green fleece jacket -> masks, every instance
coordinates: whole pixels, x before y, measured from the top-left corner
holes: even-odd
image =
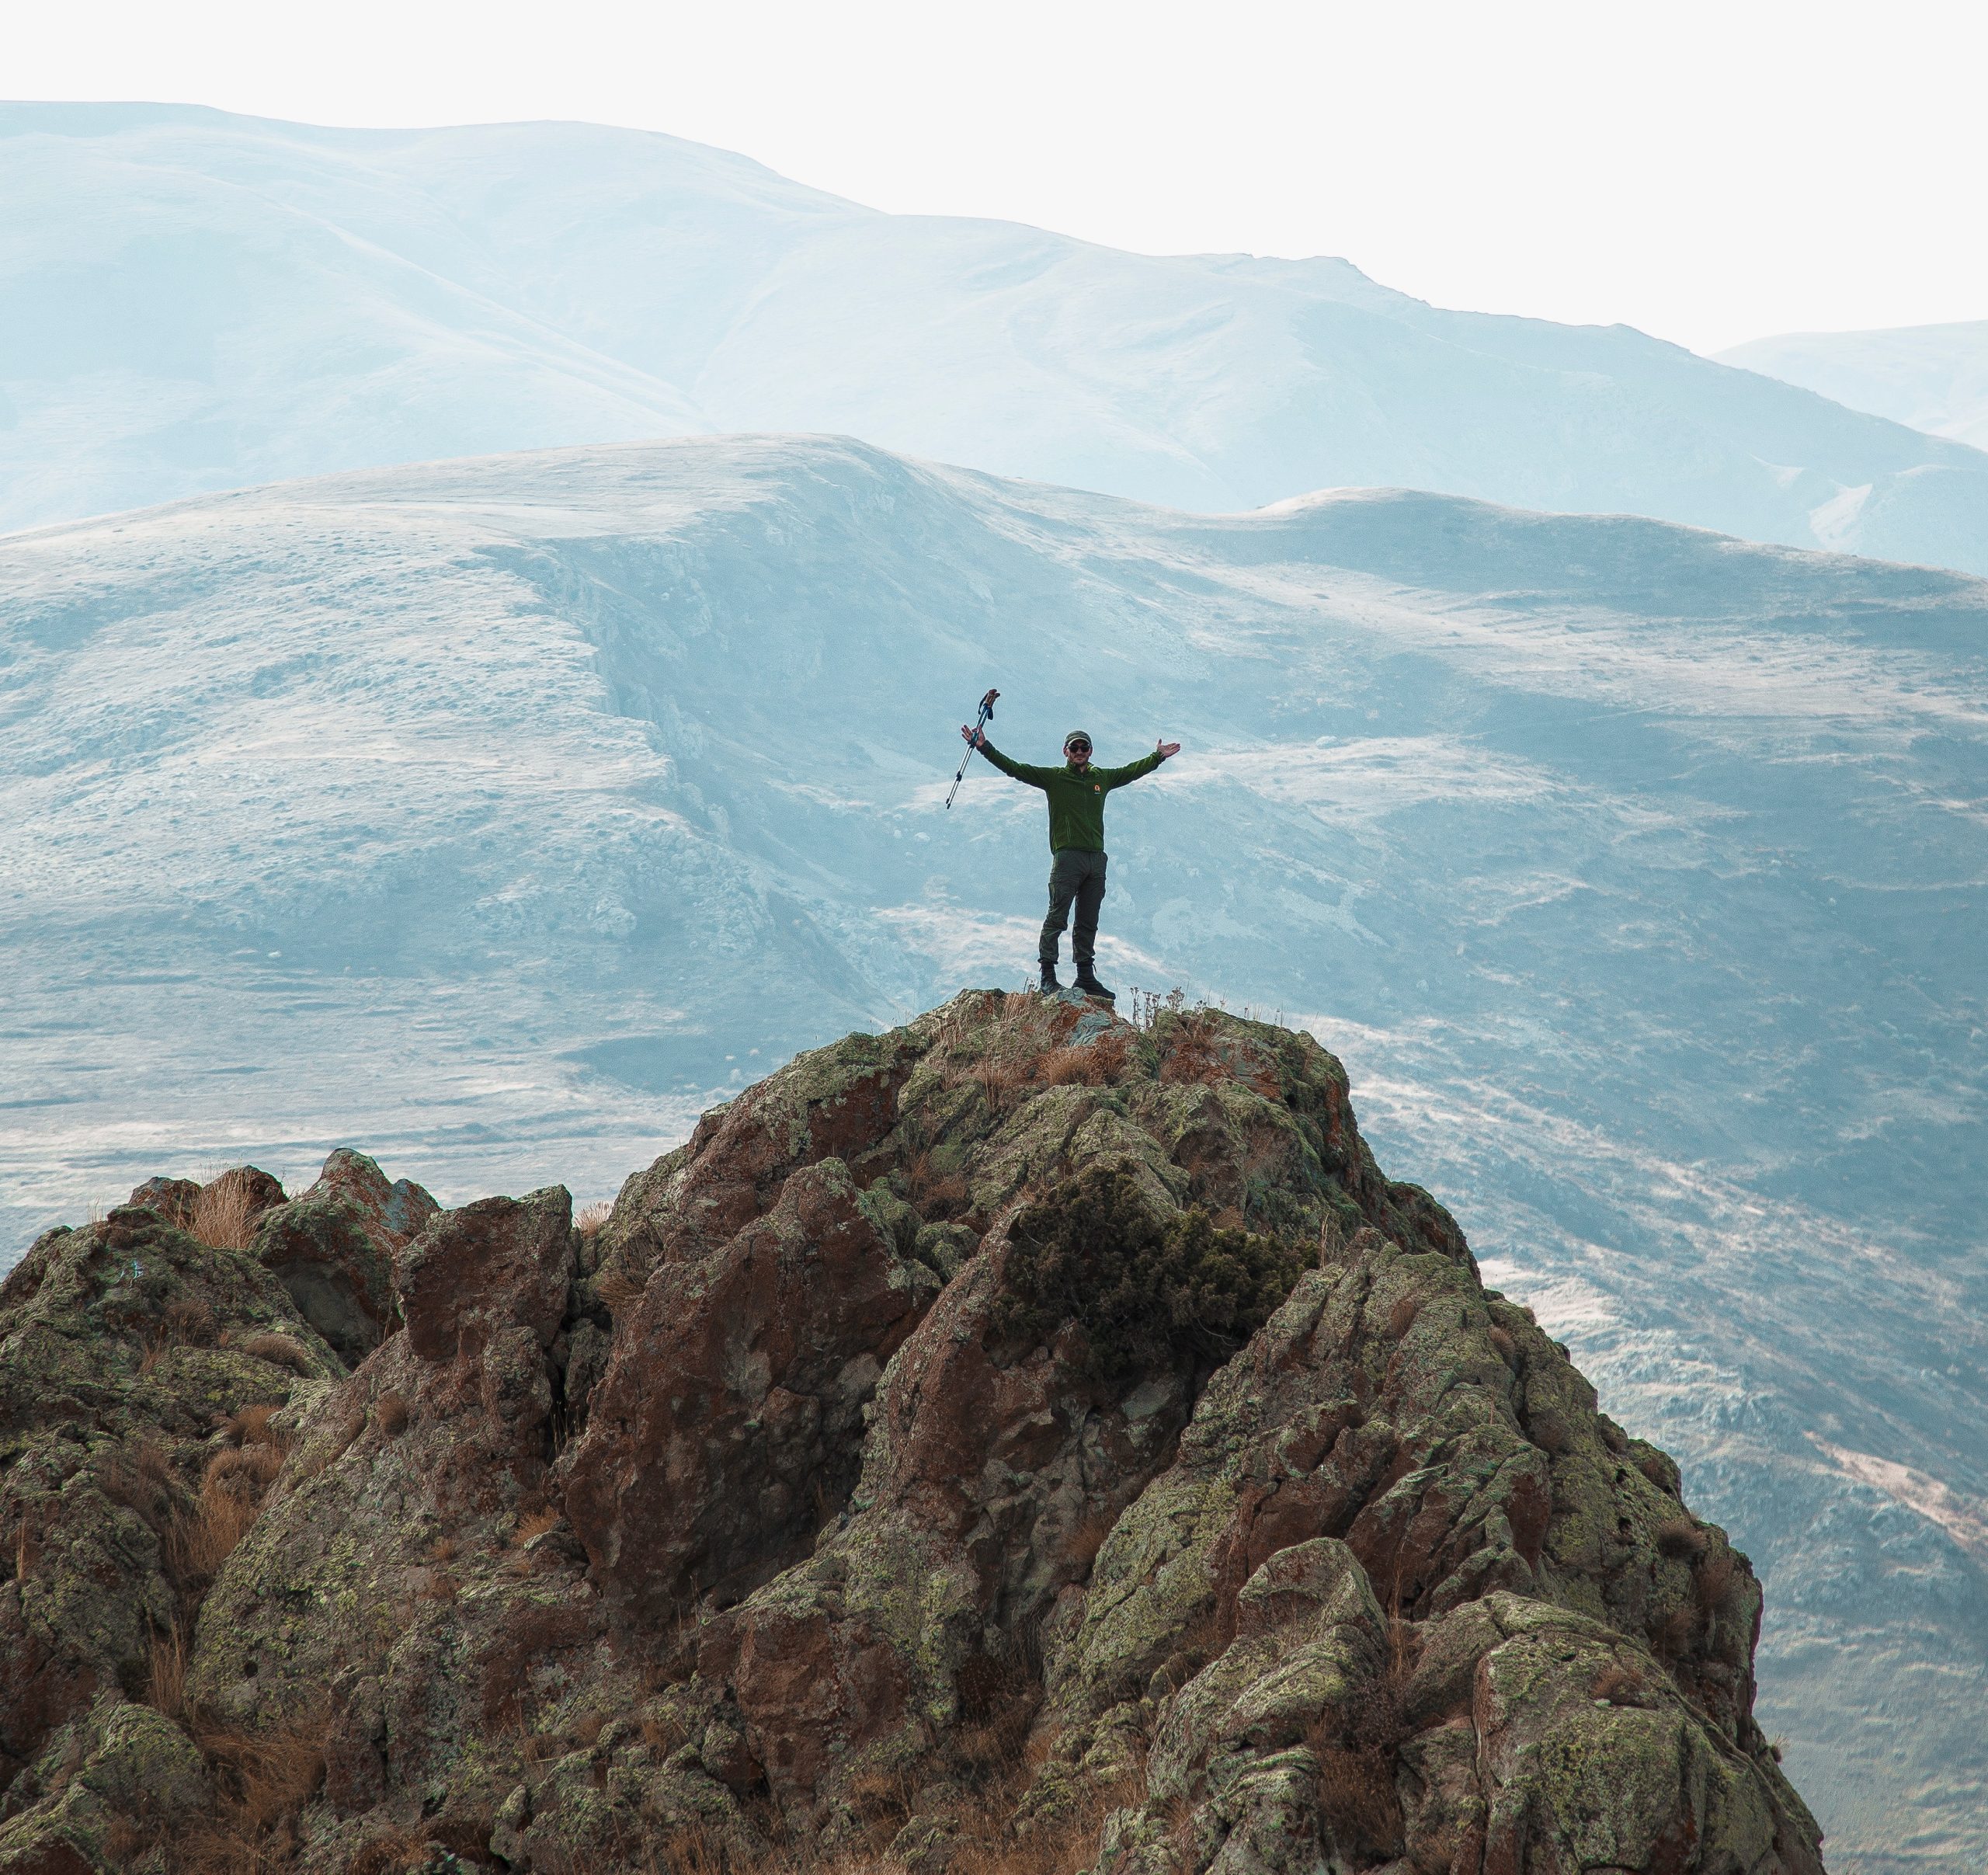
[[[1110,791],[1154,771],[1164,760],[1156,751],[1122,767],[1107,768],[1092,764],[1082,771],[1067,762],[1051,767],[1014,762],[983,739],[979,750],[997,769],[1016,779],[1041,789],[1048,798],[1050,843],[1052,852],[1069,848],[1100,852],[1105,851],[1103,836],[1104,798]]]

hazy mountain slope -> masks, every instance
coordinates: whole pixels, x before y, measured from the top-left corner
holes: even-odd
[[[8,1071],[4,1146],[12,1244],[151,1174],[250,1156],[290,1176],[352,1138],[450,1199],[565,1179],[597,1196],[682,1128],[700,1096],[853,1024],[889,1022],[964,983],[1024,980],[1047,861],[1037,799],[981,768],[944,812],[961,715],[999,682],[998,739],[1026,757],[1083,722],[1111,761],[1176,735],[1183,757],[1113,803],[1107,979],[1225,996],[1305,1020],[1347,1059],[1378,1151],[1418,1168],[1468,1231],[1492,1281],[1538,1305],[1626,1423],[1681,1452],[1692,1491],[1762,1562],[1771,1595],[1762,1713],[1844,1856],[1868,1869],[1962,1868],[1981,1855],[1988,1514],[1982,1126],[1988,586],[1945,574],[1760,548],[1642,521],[1539,517],[1436,496],[1351,493],[1212,520],[914,465],[853,444],[752,439],[596,450],[356,475],[19,536],[0,545]]]
[[[631,439],[710,428],[672,387],[596,352],[481,290],[445,218],[388,179],[346,175],[347,212],[311,200],[308,142],[207,135],[205,165],[162,153],[140,137],[21,134],[20,123],[71,120],[57,106],[0,109],[5,206],[0,214],[0,527],[154,502],[166,496],[348,467],[576,441]],[[374,240],[359,208],[368,190],[383,197],[394,225]]]
[[[1988,446],[1988,320],[1869,331],[1785,334],[1750,342],[1719,354],[1725,362],[1815,391],[1854,409],[1866,411],[1980,448]]]
[[[1988,570],[1988,458],[1632,332],[1441,311],[1374,284],[1343,261],[1134,256],[1009,223],[881,214],[789,182],[742,158],[660,136],[565,123],[391,133],[316,130],[176,106],[0,107],[0,527],[297,474],[512,447],[723,430],[828,430],[982,468],[1219,512],[1246,509],[1324,486],[1416,486],[1557,510],[1643,513],[1745,535]]]

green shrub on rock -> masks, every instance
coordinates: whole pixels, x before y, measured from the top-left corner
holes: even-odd
[[[1309,1259],[1288,1241],[1215,1226],[1205,1211],[1196,1207],[1162,1220],[1131,1173],[1117,1167],[1091,1167],[1020,1213],[1013,1223],[996,1327],[1001,1337],[1033,1344],[1049,1341],[1066,1322],[1075,1322],[1086,1338],[1085,1368],[1100,1383],[1113,1387],[1166,1367],[1206,1368],[1220,1363],[1243,1345],[1288,1296]]]

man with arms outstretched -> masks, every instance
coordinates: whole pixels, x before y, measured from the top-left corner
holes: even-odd
[[[1074,903],[1076,921],[1072,941],[1076,987],[1087,995],[1111,1000],[1114,994],[1095,976],[1094,949],[1100,911],[1105,890],[1107,857],[1103,843],[1103,798],[1110,791],[1152,772],[1179,750],[1180,743],[1159,743],[1152,753],[1120,768],[1092,766],[1093,743],[1086,732],[1074,730],[1064,740],[1065,764],[1059,767],[1039,767],[1014,762],[996,749],[978,728],[961,725],[962,736],[1003,773],[1043,791],[1048,798],[1052,861],[1049,882],[1049,906],[1038,944],[1041,989],[1049,992],[1060,988],[1057,972],[1061,939]]]

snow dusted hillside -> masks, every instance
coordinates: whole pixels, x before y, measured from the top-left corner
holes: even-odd
[[[1720,354],[1728,364],[1810,389],[1854,409],[1872,412],[1979,448],[1988,447],[1988,320],[1869,331],[1785,334],[1752,341]]]
[[[1048,859],[1038,798],[979,767],[945,812],[960,718],[996,682],[1003,745],[1042,760],[1081,722],[1110,762],[1177,736],[1183,756],[1113,802],[1107,980],[1218,997],[1305,1021],[1348,1061],[1361,1121],[1388,1166],[1431,1186],[1468,1230],[1488,1273],[1570,1343],[1612,1413],[1683,1454],[1694,1500],[1733,1529],[1768,1577],[1763,1717],[1830,1828],[1836,1866],[1958,1869],[1988,1846],[1975,1796],[1988,1769],[1988,1357],[1982,956],[1988,954],[1988,585],[1943,573],[1763,548],[1646,521],[1542,517],[1435,496],[1351,492],[1215,520],[922,466],[851,443],[753,438],[603,448],[353,475],[19,535],[0,544],[0,785],[5,799],[5,1254],[154,1172],[195,1173],[245,1157],[295,1180],[335,1143],[358,1143],[449,1199],[564,1180],[593,1198],[685,1129],[698,1105],[803,1046],[926,1007],[962,983],[1024,981]]]
[[[1343,260],[1135,256],[1008,223],[882,214],[787,181],[742,158],[660,136],[566,123],[394,133],[320,130],[173,106],[0,106],[0,529],[300,475],[506,449],[759,429],[846,433],[919,456],[1209,511],[1242,510],[1326,486],[1412,486],[1560,511],[1639,513],[1764,539],[1988,571],[1988,458],[1634,332],[1440,310],[1377,284]]]

